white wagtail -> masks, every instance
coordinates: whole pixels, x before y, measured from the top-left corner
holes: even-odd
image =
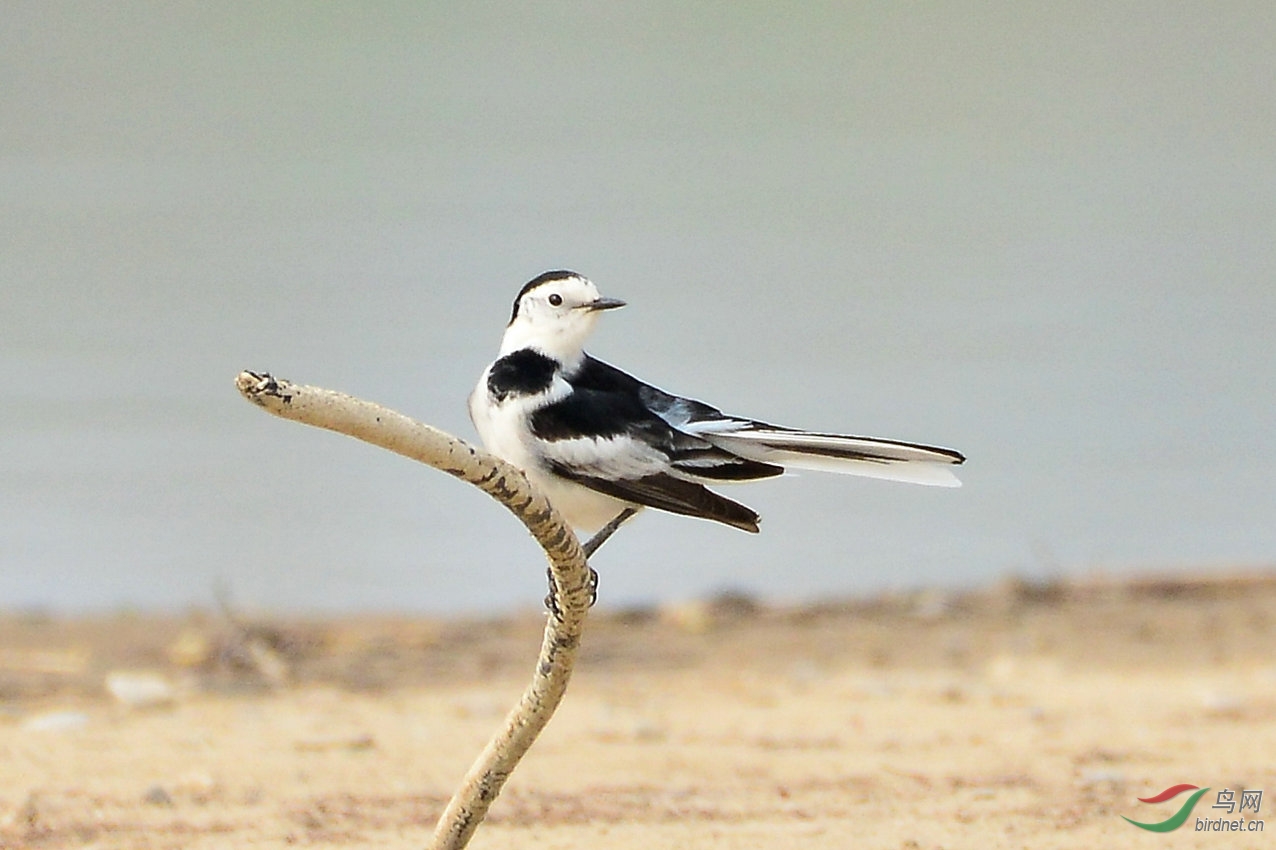
[[[589,532],[604,529],[590,544],[589,553],[634,512],[644,506],[719,522],[756,533],[760,515],[704,486],[774,477],[789,466],[940,486],[961,486],[948,466],[964,462],[964,455],[952,450],[896,441],[804,431],[728,415],[704,403],[668,394],[588,355],[582,348],[602,311],[624,306],[624,301],[601,297],[593,282],[571,271],[549,271],[528,282],[519,293],[496,360],[485,369],[469,399],[469,412],[487,450],[525,471],[573,527]]]

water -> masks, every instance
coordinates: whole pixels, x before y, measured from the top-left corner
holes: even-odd
[[[1266,564],[1276,561],[1272,388],[1276,387],[1276,109],[1270,96],[1276,16],[1127,5],[1082,20],[1050,3],[993,21],[952,8],[877,6],[795,12],[752,7],[478,8],[245,6],[25,6],[10,9],[0,48],[0,609],[207,606],[220,586],[241,606],[288,610],[498,611],[538,604],[543,563],[525,531],[478,492],[377,449],[267,417],[236,397],[232,379],[245,367],[353,392],[471,438],[463,400],[494,350],[517,287],[545,268],[574,267],[632,306],[605,318],[591,351],[663,387],[778,423],[953,445],[969,455],[960,492],[808,474],[730,491],[765,516],[761,536],[651,513],[628,527],[599,555],[604,604],[634,604],[737,588],[777,599],[808,599],[924,584],[969,585],[1005,575]]]

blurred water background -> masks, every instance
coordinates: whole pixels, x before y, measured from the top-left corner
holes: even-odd
[[[599,553],[603,605],[631,605],[737,589],[775,600],[807,600],[917,586],[964,587],[1014,573],[1039,578],[1103,571],[1215,569],[1276,563],[1276,353],[1276,8],[1268,4],[781,4],[17,2],[6,4],[0,49],[0,609],[170,609],[210,605],[219,585],[239,605],[282,611],[496,612],[539,605],[544,579],[540,553],[517,523],[475,490],[375,448],[268,417],[238,398],[232,379],[246,367],[371,398],[471,439],[463,400],[494,351],[518,286],[546,268],[573,267],[631,306],[605,317],[591,351],[664,388],[777,423],[952,445],[970,456],[958,492],[807,473],[730,492],[765,515],[761,536],[655,513],[642,516]]]

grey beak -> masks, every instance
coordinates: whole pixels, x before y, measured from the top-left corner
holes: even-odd
[[[593,302],[584,306],[591,311],[599,311],[619,308],[627,305],[623,300],[611,298],[599,298]]]

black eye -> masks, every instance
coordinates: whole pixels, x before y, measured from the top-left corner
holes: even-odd
[[[562,296],[557,293],[553,293],[548,296],[548,301],[551,305],[556,307],[561,305],[563,302]]]

